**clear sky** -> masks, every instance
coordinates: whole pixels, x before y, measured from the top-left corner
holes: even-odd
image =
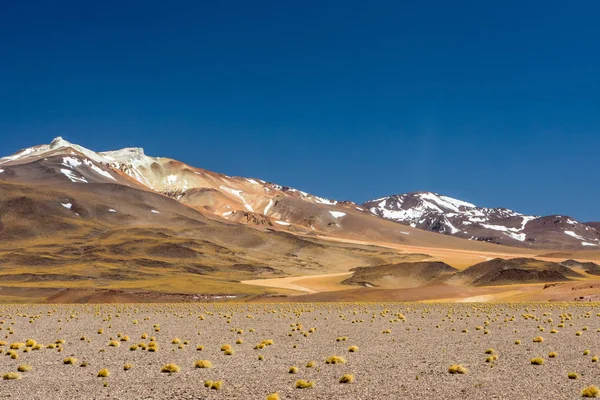
[[[362,201],[391,194],[415,191],[435,191],[485,206],[505,206],[524,213],[570,215],[581,220],[600,220],[600,22],[600,1],[562,1],[304,1],[66,1],[5,1],[0,4],[0,154],[5,155],[32,144],[49,143],[56,135],[99,151],[131,146],[144,147],[149,155],[166,156],[221,173],[259,178],[302,189],[328,198]]]

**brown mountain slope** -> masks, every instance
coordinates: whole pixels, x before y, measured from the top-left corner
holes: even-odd
[[[284,232],[254,229],[233,222],[215,221],[172,199],[156,193],[116,184],[85,184],[65,183],[65,187],[9,183],[0,181],[0,280],[5,287],[34,287],[60,290],[66,288],[222,295],[250,295],[286,292],[239,284],[240,280],[261,277],[275,277],[288,274],[307,275],[330,271],[344,271],[357,266],[376,265],[402,259],[401,252],[379,247],[325,242],[315,238],[303,238]]]
[[[531,257],[535,251],[446,236],[399,224],[374,215],[353,203],[328,200],[294,189],[258,180],[224,175],[192,167],[172,159],[146,156],[141,149],[126,149],[114,152],[97,153],[57,138],[50,144],[29,148],[0,160],[0,298],[2,293],[23,295],[35,287],[37,295],[57,299],[145,298],[160,295],[162,299],[216,296],[244,297],[295,293],[290,285],[278,288],[276,283],[270,288],[240,283],[261,278],[320,275],[328,276],[356,268],[357,281],[388,287],[424,286],[442,281],[453,273],[446,264],[399,265],[407,260],[443,261],[459,269],[493,257]],[[508,276],[491,276],[492,271],[476,276],[465,274],[460,281],[467,285],[495,284],[521,279],[526,281],[555,280],[569,277],[559,268],[533,268],[520,265]],[[588,250],[589,257],[579,257],[579,250],[572,250],[572,257],[584,262],[595,258],[593,251]]]

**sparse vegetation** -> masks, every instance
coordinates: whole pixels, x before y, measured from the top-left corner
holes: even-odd
[[[210,378],[209,374],[225,374],[221,377],[213,375],[203,397],[220,396],[207,390],[224,390],[225,397],[263,398],[280,387],[282,396],[289,398],[298,378],[298,388],[311,388],[318,382],[314,397],[335,398],[352,392],[354,388],[341,385],[351,383],[359,393],[366,393],[367,386],[375,381],[367,376],[379,362],[395,355],[398,349],[408,349],[433,367],[419,367],[409,374],[411,390],[425,390],[441,384],[486,385],[486,395],[497,392],[506,371],[515,371],[529,384],[534,376],[544,383],[550,373],[562,377],[561,396],[576,398],[583,386],[593,383],[593,367],[599,362],[593,346],[593,335],[600,324],[595,305],[555,303],[539,304],[416,304],[392,303],[368,304],[357,302],[347,304],[325,303],[273,304],[235,303],[201,304],[36,306],[34,317],[22,317],[9,311],[22,306],[0,307],[0,336],[0,352],[8,369],[22,374],[24,381],[13,384],[26,387],[54,368],[60,368],[57,385],[67,383],[72,379],[90,379],[90,371],[69,365],[93,366],[92,377],[99,368],[106,366],[116,373],[115,378],[99,375],[95,391],[110,381],[111,391],[101,396],[118,394],[128,382],[137,382],[149,373],[148,384],[155,385],[154,395],[168,397],[171,387],[182,386],[182,394],[198,384],[194,377]],[[536,339],[542,327],[551,332],[560,320],[566,326],[543,343],[536,340],[520,346],[511,346],[522,342],[510,335]],[[590,326],[589,337],[569,340],[584,319]],[[558,389],[539,384],[535,388],[537,397],[552,398]],[[197,351],[207,351],[206,358],[234,350],[235,354],[214,365]],[[393,371],[377,370],[377,382],[397,378]],[[60,324],[56,315],[67,309],[78,316],[76,320],[65,316]],[[253,371],[260,371],[256,384],[244,384]],[[154,337],[140,333],[160,326],[163,330]],[[324,349],[336,355],[312,361]],[[39,319],[45,319],[43,331],[32,330]],[[392,399],[396,393],[384,389],[373,398],[386,395]],[[464,366],[456,364],[445,370],[448,360],[471,363]],[[161,368],[167,361],[175,361],[181,368]],[[84,388],[81,398],[90,398],[98,395]],[[231,387],[224,386],[216,378],[232,379]],[[389,326],[396,327],[393,335],[380,335]],[[127,341],[128,334],[132,337],[146,336],[138,343]],[[112,341],[126,345],[124,349],[107,346]],[[98,319],[94,322],[83,315],[88,311]],[[28,363],[9,360],[11,356],[23,358]],[[94,335],[102,324],[105,336]],[[573,350],[574,340],[581,341],[582,346]],[[196,336],[208,349],[190,339]],[[247,321],[257,325],[252,328],[243,326]],[[287,379],[287,389],[281,386],[281,379]],[[162,354],[152,354],[160,344]],[[46,310],[56,313],[54,317],[46,316]],[[262,339],[273,334],[276,340]],[[242,386],[248,391],[242,395],[239,391]],[[178,370],[171,378],[163,376]],[[533,365],[526,368],[528,358]],[[458,352],[453,346],[460,342]],[[482,336],[488,330],[492,336]],[[556,322],[549,322],[551,314]],[[194,353],[199,357],[187,358]]]
[[[325,361],[326,364],[342,364],[346,363],[346,359],[344,357],[338,356],[329,356]]]
[[[600,396],[600,389],[593,385],[585,388],[581,391],[581,396],[585,398],[596,398]]]
[[[17,380],[22,378],[22,375],[16,372],[9,372],[2,375],[3,380]]]
[[[171,363],[170,363],[162,366],[160,372],[165,373],[176,373],[180,372],[181,368],[175,364]]]
[[[453,364],[455,365],[451,365],[448,369],[448,372],[451,374],[466,374],[468,373],[468,369],[467,368],[463,366],[458,364]]]
[[[212,363],[208,360],[197,360],[194,365],[195,368],[212,368]]]
[[[315,382],[313,381],[309,381],[302,379],[296,381],[294,387],[297,389],[301,389],[314,388],[315,386]]]

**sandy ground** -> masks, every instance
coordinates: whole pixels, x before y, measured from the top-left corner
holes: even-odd
[[[349,286],[340,284],[340,282],[353,275],[350,271],[349,273],[339,273],[303,276],[265,279],[260,279],[241,281],[244,284],[283,289],[295,290],[300,292],[311,293],[326,292],[340,290],[346,290],[350,288]]]
[[[378,241],[361,240],[345,238],[339,238],[328,236],[318,236],[318,238],[326,241],[348,243],[359,245],[375,245],[381,247],[402,251],[406,253],[418,253],[429,254],[434,261],[442,261],[460,270],[477,263],[495,258],[535,258],[548,261],[561,261],[571,258],[584,262],[590,261],[595,262],[600,262],[600,252],[580,251],[551,252],[547,250],[539,249],[530,249],[515,247],[511,247],[498,245],[497,250],[491,251],[478,250],[473,248],[452,248],[434,245],[434,244],[424,246],[403,244]],[[469,244],[477,243],[478,242],[465,241]]]
[[[593,362],[593,356],[600,353],[600,305],[596,303],[448,304],[388,303],[375,304],[347,303],[307,304],[227,304],[199,305],[181,304],[0,306],[3,352],[0,356],[0,373],[16,372],[19,365],[28,364],[33,370],[21,373],[21,379],[0,381],[0,398],[35,399],[265,399],[268,394],[278,392],[283,399],[550,399],[579,399],[581,388],[600,383],[599,362]],[[14,360],[6,354],[11,343],[22,342],[32,338],[45,346],[39,350],[25,351],[26,346],[14,351],[19,357]],[[470,370],[464,375],[450,375],[447,367],[459,363]],[[155,336],[158,352],[148,352],[135,345],[150,342],[150,336]],[[182,369],[177,374],[161,373],[161,366],[173,362]],[[316,383],[313,389],[294,389],[297,379],[306,379]],[[224,380],[221,390],[205,389],[204,380]],[[329,366],[324,360],[331,355],[343,356],[348,362]],[[194,369],[194,362],[200,359],[211,360],[213,369]],[[111,337],[117,341],[119,332],[130,337],[118,347],[107,346]],[[337,381],[344,374],[354,374],[355,383],[342,384]],[[491,347],[498,358],[487,363],[485,350]],[[235,354],[225,355],[220,349],[223,344],[231,344]],[[96,377],[103,367],[112,372],[108,378]],[[267,338],[274,341],[260,350],[254,347]],[[532,365],[530,360],[535,357],[544,358],[544,365]],[[65,343],[52,350],[47,345],[63,339]],[[76,357],[75,365],[63,364],[65,357]],[[568,379],[568,372],[577,372],[579,379]],[[534,343],[532,339],[538,336],[544,337],[543,343]],[[288,372],[291,366],[299,367],[296,375]],[[171,344],[175,337],[188,345]],[[358,352],[348,352],[349,346],[358,346]],[[133,366],[128,372],[122,368],[127,362]],[[306,368],[308,361],[316,361],[313,368]],[[549,358],[549,352],[557,352],[556,358]],[[203,351],[196,350],[197,345],[204,345]]]

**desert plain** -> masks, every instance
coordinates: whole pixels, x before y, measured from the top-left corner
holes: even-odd
[[[600,384],[600,307],[595,303],[554,303],[237,303],[186,304],[0,305],[0,398],[27,399],[278,399],[483,399],[572,399],[581,397],[583,389]],[[460,366],[459,373],[450,373],[451,366]],[[308,388],[297,388],[302,379]],[[345,376],[349,383],[339,382]]]

